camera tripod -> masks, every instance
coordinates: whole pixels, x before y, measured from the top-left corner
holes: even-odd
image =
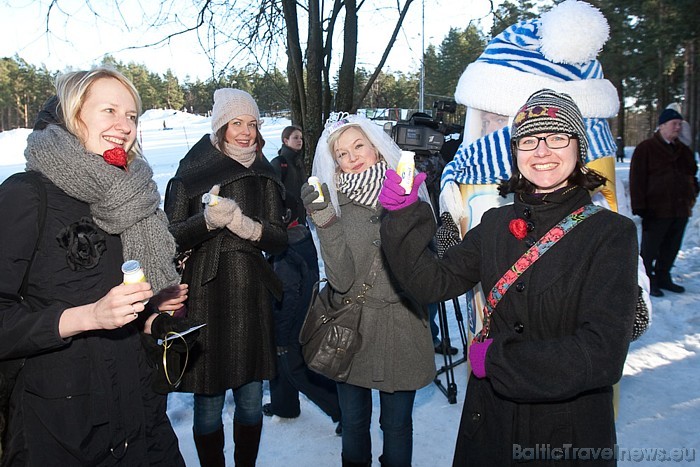
[[[457,401],[457,387],[454,375],[454,368],[466,361],[467,357],[468,342],[461,307],[459,303],[459,297],[451,299],[453,306],[460,336],[462,347],[462,357],[455,360],[449,351],[451,344],[447,315],[446,302],[438,302],[438,313],[440,334],[442,341],[442,352],[444,359],[444,364],[437,372],[434,382],[447,398],[450,404],[455,404]],[[446,380],[444,385],[439,378],[441,374],[445,374]]]

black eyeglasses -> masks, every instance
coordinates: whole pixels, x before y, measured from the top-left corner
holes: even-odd
[[[524,151],[532,151],[538,148],[540,141],[544,141],[548,148],[553,149],[561,149],[569,146],[571,139],[576,139],[576,136],[562,133],[557,133],[555,134],[551,134],[544,137],[528,136],[523,137],[517,140],[516,145],[517,149]]]

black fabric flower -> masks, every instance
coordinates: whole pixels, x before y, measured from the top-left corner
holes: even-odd
[[[61,230],[57,236],[57,240],[60,246],[66,250],[66,259],[69,267],[74,271],[80,268],[91,269],[97,265],[102,254],[106,248],[106,244],[104,236],[100,233],[90,217],[83,217],[79,221],[68,226]]]

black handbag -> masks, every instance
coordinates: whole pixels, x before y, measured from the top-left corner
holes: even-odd
[[[342,304],[339,308],[334,305],[331,297],[335,292],[327,280],[323,279],[316,284],[310,306],[300,332],[299,338],[305,362],[310,369],[329,378],[338,382],[345,382],[349,375],[354,355],[361,346],[362,342],[362,337],[359,332],[360,320],[366,292],[371,288],[380,266],[380,254],[376,253],[367,278],[356,297],[343,297]],[[326,282],[325,286],[319,290],[322,282]]]

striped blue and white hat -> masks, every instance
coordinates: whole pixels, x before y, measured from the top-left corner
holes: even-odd
[[[493,39],[479,58],[468,66],[459,81],[455,94],[456,101],[469,107],[504,115],[514,115],[518,107],[539,89],[549,89],[570,95],[578,106],[584,118],[609,118],[618,114],[619,100],[616,89],[609,80],[604,79],[602,68],[596,57],[609,37],[609,27],[603,14],[590,4],[576,0],[567,0],[535,19],[523,21],[509,27]]]
[[[619,100],[616,89],[603,75],[602,67],[595,58],[610,35],[606,19],[599,10],[587,3],[576,0],[566,0],[539,17],[512,25],[492,40],[479,58],[467,66],[459,81],[455,94],[456,101],[468,107],[464,139],[453,160],[445,167],[441,180],[441,190],[452,183],[471,185],[498,183],[511,176],[510,126],[489,134],[475,137],[466,130],[475,127],[473,119],[478,118],[478,110],[514,117],[523,103],[538,90],[547,89],[570,96],[577,105],[583,117],[587,139],[587,154],[582,154],[587,162],[615,154],[616,146],[607,119],[616,115],[619,108]]]

